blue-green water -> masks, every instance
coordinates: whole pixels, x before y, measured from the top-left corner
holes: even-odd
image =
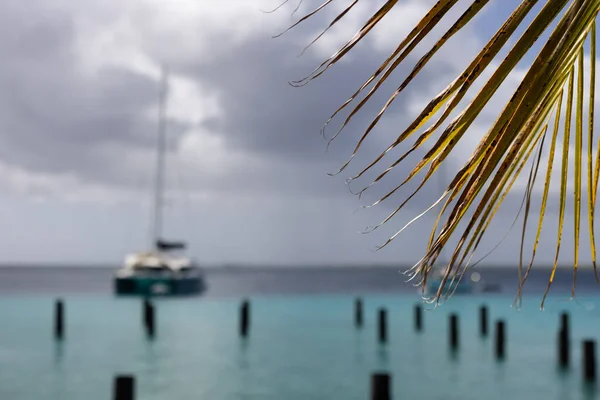
[[[418,298],[415,294],[365,294],[365,326],[360,331],[353,327],[354,296],[349,294],[257,295],[251,297],[251,333],[247,341],[238,337],[238,313],[240,298],[234,296],[157,301],[157,337],[152,341],[146,340],[141,321],[141,303],[134,299],[117,299],[108,294],[73,294],[64,296],[66,307],[66,339],[57,345],[52,338],[53,295],[5,294],[0,299],[0,399],[21,400],[50,400],[111,399],[113,377],[119,373],[135,374],[138,400],[191,399],[229,400],[239,399],[286,400],[326,399],[365,400],[370,398],[370,375],[377,370],[392,373],[393,399],[590,399],[595,395],[582,384],[581,339],[600,337],[600,298],[583,297],[569,302],[565,296],[550,298],[544,312],[539,311],[539,293],[526,297],[522,310],[511,309],[512,296],[456,297],[441,307],[424,313],[424,331],[418,335],[413,328],[413,307]],[[563,309],[571,312],[572,368],[561,374],[557,367],[556,338],[559,314]],[[507,359],[500,364],[494,360],[492,323],[499,318],[507,320]],[[460,350],[453,356],[448,350],[447,324],[450,311],[460,314]],[[380,306],[388,308],[389,344],[381,347],[376,340],[376,313]],[[485,340],[478,336],[478,307],[484,303],[490,305],[490,336]]]

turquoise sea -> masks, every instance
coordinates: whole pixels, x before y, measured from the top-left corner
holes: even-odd
[[[569,301],[570,277],[560,277],[566,284],[550,297],[543,312],[539,308],[546,272],[534,278],[520,310],[512,308],[515,272],[496,272],[495,282],[503,282],[504,293],[472,296],[456,296],[437,309],[424,311],[424,332],[416,333],[413,324],[413,307],[421,299],[396,271],[360,268],[355,270],[236,271],[208,273],[208,282],[213,284],[204,297],[156,300],[157,336],[151,341],[144,335],[140,300],[115,298],[103,277],[111,277],[107,270],[0,270],[0,399],[21,400],[49,400],[112,399],[112,383],[116,374],[134,374],[138,400],[204,399],[217,400],[249,399],[280,400],[331,399],[370,400],[370,375],[379,371],[391,373],[393,399],[598,399],[597,389],[582,383],[581,340],[600,337],[600,297],[594,294],[600,287],[590,284],[591,275],[582,274],[581,295]],[[557,368],[557,336],[560,313],[566,310],[571,314],[571,367],[565,372]],[[498,318],[507,321],[507,358],[501,362],[494,360],[494,323]],[[53,340],[53,305],[58,296],[65,300],[66,336],[62,343]],[[245,340],[238,336],[238,312],[243,297],[251,300],[251,335]],[[388,310],[388,344],[377,343],[377,310],[382,306]],[[448,314],[459,314],[459,350],[449,351]],[[490,335],[481,339],[478,330],[478,308],[484,304],[489,306]],[[358,295],[364,299],[364,328],[354,328],[354,300]]]

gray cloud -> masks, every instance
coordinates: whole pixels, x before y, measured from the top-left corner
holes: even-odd
[[[0,155],[5,162],[36,172],[72,173],[82,180],[104,184],[131,185],[131,176],[144,172],[150,164],[132,163],[132,152],[150,153],[154,144],[155,121],[142,113],[156,103],[156,83],[137,73],[115,67],[101,70],[94,76],[85,76],[74,53],[76,30],[73,22],[78,17],[64,12],[42,10],[33,24],[26,24],[24,19],[37,13],[23,13],[17,6],[3,14],[7,23],[15,24],[19,33],[12,42],[5,44],[5,57],[11,61],[1,75],[5,95],[0,100],[3,106],[0,130],[5,136]],[[349,155],[359,135],[389,95],[392,85],[382,90],[331,147],[329,153],[324,154],[326,142],[319,135],[319,130],[328,117],[383,60],[384,54],[373,57],[373,51],[364,45],[353,56],[353,63],[336,67],[320,79],[302,88],[291,88],[286,82],[303,76],[323,59],[309,52],[301,58],[295,58],[299,50],[298,37],[312,37],[324,23],[316,20],[278,39],[257,35],[235,45],[219,39],[227,36],[218,31],[208,33],[215,38],[213,46],[230,49],[207,60],[204,55],[176,54],[171,43],[149,41],[144,44],[151,57],[167,60],[173,72],[193,79],[217,94],[224,111],[222,117],[206,121],[203,125],[226,140],[226,148],[253,154],[270,166],[250,177],[247,173],[229,177],[232,186],[239,191],[246,186],[286,192],[285,183],[291,173],[303,186],[302,190],[314,193],[325,191],[332,195],[330,179],[312,179],[319,169],[323,172],[335,171]],[[413,93],[424,90],[426,84],[444,73],[449,81],[452,73],[442,64],[428,72],[400,98],[391,111],[401,116]],[[390,135],[384,119],[364,148],[354,164],[362,165],[387,145]],[[188,125],[172,126],[169,131],[173,146]],[[195,174],[199,184],[223,190],[223,180],[209,182]],[[409,71],[405,66],[399,75]]]
[[[205,260],[222,261],[288,262],[417,261],[433,217],[429,217],[395,243],[394,249],[372,255],[367,248],[381,242],[434,200],[441,188],[434,179],[389,225],[368,236],[355,235],[357,230],[380,221],[417,187],[418,179],[378,207],[351,214],[361,204],[370,204],[392,189],[424,153],[420,149],[383,181],[365,193],[362,203],[349,195],[343,182],[381,152],[408,122],[414,102],[446,86],[458,71],[455,61],[439,57],[398,99],[346,172],[332,179],[324,174],[335,170],[347,159],[361,133],[417,59],[410,59],[325,153],[326,142],[318,132],[331,113],[371,74],[387,54],[375,50],[371,41],[354,50],[351,62],[342,63],[303,88],[291,88],[286,81],[302,78],[324,59],[312,49],[298,59],[302,47],[325,25],[318,19],[275,40],[263,30],[246,35],[242,41],[228,34],[229,25],[203,30],[201,23],[189,36],[202,35],[208,45],[197,51],[182,45],[171,35],[155,28],[140,15],[128,15],[136,24],[140,51],[154,63],[166,60],[174,77],[187,78],[200,87],[200,96],[216,96],[222,112],[198,122],[170,121],[170,152],[181,153],[185,134],[195,128],[222,141],[225,160],[243,159],[227,167],[205,165],[199,153],[198,165],[190,161],[169,164],[178,170],[180,183],[205,200],[195,202],[194,217],[174,224],[190,237]],[[139,180],[151,178],[157,120],[146,112],[156,106],[157,82],[126,63],[88,72],[78,51],[82,33],[92,13],[96,23],[111,32],[111,21],[130,11],[117,3],[63,1],[51,9],[41,1],[29,1],[27,7],[14,0],[0,4],[0,22],[8,34],[0,36],[0,52],[4,61],[0,66],[0,162],[33,175],[43,173],[51,183],[43,187],[28,186],[25,198],[49,197],[55,200],[74,188],[51,179],[66,174],[74,177],[79,185],[100,185],[109,198],[114,190],[140,186]],[[74,205],[70,212],[64,205],[42,204],[44,212],[28,215],[32,209],[8,202],[31,229],[30,240],[41,243],[48,232],[41,227],[66,217],[68,222],[54,244],[78,243],[82,250],[72,254],[72,259],[112,257],[145,241],[143,233],[115,234],[124,223],[144,232],[146,213],[125,203],[110,209],[110,216],[103,219],[107,209],[86,205]],[[413,143],[409,141],[351,187],[358,188],[368,183]],[[16,260],[15,252],[24,236],[17,236],[5,250]],[[40,259],[58,257],[48,242]],[[11,180],[0,175],[7,198]],[[451,160],[450,172],[464,160]],[[507,202],[507,210],[515,210],[512,197]],[[94,233],[94,240],[83,237],[89,229]],[[460,52],[459,41],[452,48]],[[333,132],[340,119],[327,132]],[[85,11],[84,3],[94,11]]]

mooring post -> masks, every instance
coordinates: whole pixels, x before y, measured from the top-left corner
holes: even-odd
[[[560,326],[558,336],[558,346],[559,366],[563,368],[568,368],[570,361],[570,350],[569,346],[570,340],[569,317],[568,313],[562,312],[560,318]]]
[[[371,378],[371,400],[391,400],[391,376],[387,373],[374,373]]]
[[[249,300],[244,300],[241,305],[240,310],[240,317],[239,332],[242,337],[247,337],[249,332],[250,324],[250,305]]]
[[[416,304],[414,310],[414,319],[415,329],[417,332],[421,332],[423,328],[422,313],[422,308],[421,304]]]
[[[114,400],[135,400],[135,380],[133,376],[129,375],[121,375],[115,377],[113,388],[113,396]]]
[[[503,360],[505,357],[505,341],[506,337],[505,328],[505,322],[502,320],[498,320],[496,324],[496,333],[495,337],[496,341],[495,350],[497,360]]]
[[[383,344],[387,342],[387,313],[385,309],[380,307],[378,315],[378,332],[379,342]]]
[[[562,312],[560,315],[560,323],[561,329],[565,329],[568,330],[569,326],[569,314],[566,312]]]
[[[363,325],[363,306],[362,299],[360,298],[356,298],[355,303],[355,326],[360,329]]]
[[[60,340],[64,338],[64,304],[62,299],[56,299],[55,304],[54,333],[56,339]]]
[[[155,326],[156,322],[155,317],[155,307],[152,303],[148,303],[147,307],[145,308],[146,316],[145,326],[147,334],[149,338],[154,338],[155,336],[156,331]]]
[[[483,305],[480,308],[480,335],[483,337],[487,337],[488,333],[488,310],[487,306]]]
[[[457,315],[453,313],[451,315],[450,313],[449,324],[449,339],[450,347],[452,350],[456,350],[459,346],[459,334],[458,319],[458,315]]]
[[[142,304],[142,321],[144,326],[147,326],[148,324],[150,309],[152,305],[148,297],[145,297]]]
[[[589,339],[583,341],[583,364],[584,380],[589,383],[596,383],[596,367],[595,340]]]

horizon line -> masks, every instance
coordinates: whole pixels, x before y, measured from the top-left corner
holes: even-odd
[[[237,263],[224,263],[220,264],[212,264],[201,266],[202,269],[213,270],[231,270],[248,269],[263,270],[308,269],[392,269],[396,268],[401,269],[413,267],[413,264],[394,264],[386,263],[370,264],[366,263],[362,264],[351,264],[347,263],[341,264],[330,263],[324,264],[307,264],[285,265],[277,264]],[[43,268],[68,269],[72,268],[77,269],[115,269],[119,268],[119,264],[97,263],[32,263],[16,262],[14,263],[0,263],[0,269],[16,269],[25,268],[38,269]],[[479,269],[505,269],[518,268],[518,264],[509,265],[502,263],[491,263],[468,268]],[[533,269],[552,269],[554,265],[548,264],[541,264],[532,266]],[[588,270],[593,270],[593,265],[579,265],[577,269]],[[557,265],[557,269],[566,269],[573,270],[573,265]]]

